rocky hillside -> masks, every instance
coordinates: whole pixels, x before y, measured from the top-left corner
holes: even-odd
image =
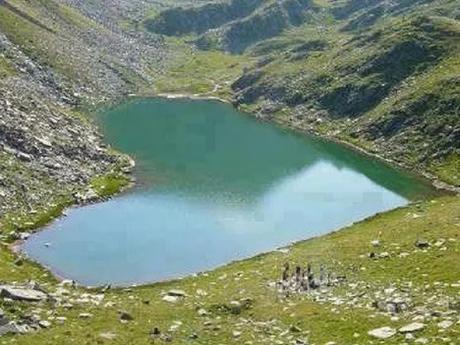
[[[96,197],[92,191],[87,192],[87,186],[99,176],[112,176],[129,163],[126,159],[113,153],[103,144],[99,134],[90,120],[79,113],[78,109],[92,107],[146,87],[165,66],[164,60],[169,53],[160,40],[151,34],[126,32],[102,15],[96,14],[91,18],[81,13],[77,2],[68,1],[70,6],[61,1],[45,0],[38,1],[9,0],[0,2],[0,219],[9,224],[8,228],[14,230],[16,221],[10,219],[21,214],[33,218],[41,218],[39,210],[55,208],[74,199],[80,199],[87,193],[90,198]],[[5,220],[4,214],[11,215]]]

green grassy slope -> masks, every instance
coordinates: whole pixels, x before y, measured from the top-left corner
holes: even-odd
[[[282,29],[268,36],[259,37],[258,32],[267,33],[276,19],[286,14],[286,8],[267,11],[270,4],[261,4],[250,14],[229,22],[223,21],[219,27],[216,23],[197,32],[186,32],[185,41],[194,42],[207,54],[215,54],[214,50],[228,50],[252,65],[241,73],[240,78],[232,83],[230,96],[237,105],[262,117],[284,123],[301,130],[305,130],[348,142],[413,169],[420,168],[451,184],[459,185],[458,175],[450,172],[459,170],[460,142],[460,101],[459,97],[460,29],[459,0],[417,1],[363,1],[346,0],[342,1],[308,1],[306,12],[298,11],[300,21],[283,25]],[[232,36],[237,40],[247,34],[258,39],[246,43],[243,52],[229,48],[226,35],[232,30],[246,32]],[[174,13],[192,11],[203,16],[209,12],[208,6],[170,10],[168,16],[174,19]],[[162,14],[146,21],[148,29],[151,23],[166,30]],[[185,68],[168,79],[173,80],[192,73],[192,68]],[[244,30],[246,24],[253,16],[261,16],[265,19],[254,21]],[[214,14],[229,5],[217,3],[213,9]],[[212,66],[210,70],[220,69],[225,75],[226,66]],[[168,35],[183,34],[172,30]]]

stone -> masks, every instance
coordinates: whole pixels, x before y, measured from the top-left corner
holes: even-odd
[[[289,329],[290,332],[298,333],[302,331],[299,327],[295,325],[291,325]]]
[[[175,296],[172,296],[166,295],[162,297],[162,300],[169,303],[174,303],[178,302],[180,298]]]
[[[9,323],[10,320],[6,316],[3,311],[4,310],[0,309],[0,326],[3,326]]]
[[[380,241],[378,240],[373,240],[372,242],[371,240],[371,245],[375,247],[379,247],[380,245]]]
[[[182,299],[186,297],[186,293],[182,290],[173,289],[173,290],[168,291],[162,298],[162,300],[171,303],[175,303]]]
[[[425,328],[425,324],[419,322],[416,322],[409,324],[400,328],[399,331],[399,332],[404,334],[407,333],[411,333],[419,331]]]
[[[233,337],[236,338],[240,337],[242,334],[242,332],[240,331],[234,330],[232,333]]]
[[[446,320],[439,322],[437,325],[438,327],[442,329],[446,329],[452,326],[453,325],[453,321],[447,320]]]
[[[80,319],[88,319],[92,317],[93,315],[90,313],[80,313],[79,316]]]
[[[119,311],[119,315],[120,319],[122,322],[126,322],[134,320],[134,318],[131,314],[126,311]]]
[[[60,316],[61,317],[56,317],[56,321],[61,324],[66,323],[64,322],[68,319],[66,317]]]
[[[368,332],[368,335],[378,339],[387,339],[392,337],[396,334],[396,330],[390,327],[383,327],[375,329],[374,329]]]
[[[174,289],[169,291],[168,290],[167,295],[171,296],[180,297],[185,297],[186,295],[186,293],[182,290],[180,290]]]
[[[111,332],[103,332],[99,334],[99,337],[106,340],[113,340],[118,336],[115,333]]]
[[[41,320],[43,321],[39,321],[38,325],[42,328],[49,328],[51,326],[51,322],[50,322],[46,320]]]
[[[405,339],[408,340],[413,340],[415,338],[413,334],[411,333],[406,333],[405,335]]]
[[[41,291],[22,287],[18,287],[6,285],[2,285],[4,286],[0,286],[0,297],[7,298],[14,300],[33,302],[45,300],[48,298],[47,294]]]
[[[62,280],[59,284],[59,286],[64,287],[74,287],[76,285],[74,280],[70,280],[66,279],[67,280]]]
[[[430,245],[428,241],[422,239],[418,239],[415,243],[415,246],[418,248],[422,249],[426,249],[430,247]]]
[[[18,324],[15,322],[11,322],[5,325],[1,326],[0,327],[0,336],[2,336],[8,334],[24,334],[32,331],[33,329],[29,326],[25,324]]]
[[[19,333],[19,329],[18,329],[16,324],[12,323],[9,323],[5,325],[0,325],[0,336],[2,336],[8,334],[15,334]]]
[[[415,343],[420,344],[428,344],[429,342],[430,341],[426,338],[417,338],[415,341]]]
[[[171,336],[167,334],[164,334],[160,336],[160,339],[164,342],[172,342],[172,338]]]
[[[201,308],[197,310],[197,312],[199,316],[204,316],[208,315],[208,313],[205,309]]]

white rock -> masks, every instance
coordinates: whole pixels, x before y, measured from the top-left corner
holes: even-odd
[[[5,286],[0,286],[0,297],[4,297],[9,298],[15,300],[29,301],[30,302],[46,300],[49,297],[43,292],[38,290],[30,289],[22,287],[18,287],[7,285],[3,285]]]
[[[234,337],[236,338],[241,336],[242,332],[238,331],[236,331],[236,330],[232,332],[233,337]]]
[[[99,337],[107,340],[113,340],[115,339],[117,335],[115,333],[109,332],[104,332],[99,334]]]
[[[401,333],[410,333],[419,331],[425,328],[425,324],[417,322],[413,322],[415,323],[412,323],[400,328],[399,331]]]
[[[368,332],[369,335],[376,338],[381,339],[387,339],[395,335],[396,334],[396,330],[390,327],[382,327],[380,328],[374,329]]]
[[[166,295],[162,297],[162,300],[169,303],[174,303],[178,302],[180,298],[176,296],[174,296]]]
[[[376,247],[380,246],[380,241],[378,240],[372,240],[371,242],[372,246]]]
[[[43,328],[49,328],[51,326],[51,322],[50,322],[46,320],[41,320],[43,321],[39,321],[39,326]]]
[[[449,320],[445,320],[443,321],[442,321],[437,324],[439,328],[446,329],[452,326],[453,324],[453,322]]]

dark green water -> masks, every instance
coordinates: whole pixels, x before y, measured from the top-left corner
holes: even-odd
[[[70,210],[67,217],[61,218],[26,242],[24,248],[27,254],[53,269],[56,273],[89,285],[113,283],[122,285],[155,281],[184,275],[212,268],[233,260],[276,248],[294,241],[325,233],[379,212],[400,206],[431,193],[430,187],[416,179],[335,144],[283,130],[272,125],[260,123],[238,112],[228,105],[206,101],[148,99],[126,104],[101,114],[99,120],[108,142],[116,148],[133,156],[137,162],[136,174],[139,184],[129,193],[104,203]]]

